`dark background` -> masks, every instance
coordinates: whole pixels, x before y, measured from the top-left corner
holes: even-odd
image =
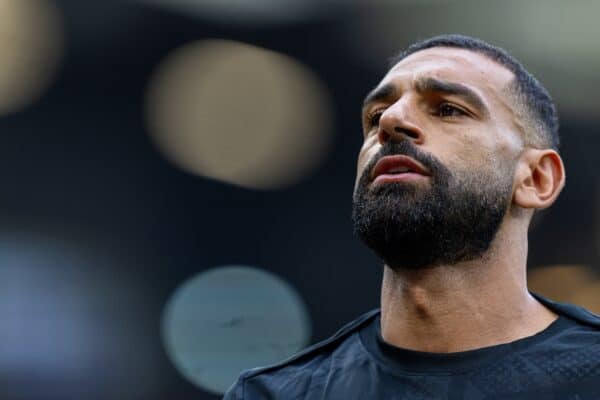
[[[322,3],[313,13],[291,20],[252,20],[217,18],[208,13],[191,14],[135,2],[111,0],[98,2],[56,1],[64,26],[64,53],[53,81],[36,102],[0,118],[1,245],[0,260],[0,389],[6,399],[218,399],[188,382],[175,369],[163,347],[160,331],[162,310],[175,289],[193,275],[218,265],[235,264],[258,266],[287,280],[303,298],[312,320],[312,342],[325,338],[347,321],[379,304],[380,262],[352,236],[350,216],[356,157],[361,144],[359,109],[363,97],[378,81],[387,68],[386,58],[376,59],[372,49],[356,31],[367,22],[375,26],[381,21],[376,4]],[[144,120],[144,93],[153,71],[168,52],[185,43],[207,38],[225,38],[281,52],[303,63],[319,77],[333,98],[333,145],[318,167],[299,181],[279,190],[252,190],[201,177],[180,170],[165,159],[150,140]],[[531,54],[532,73],[540,76],[556,97],[561,111],[562,155],[567,168],[567,187],[553,208],[543,213],[531,233],[529,266],[534,269],[555,265],[577,265],[598,271],[598,171],[599,121],[592,87],[555,67],[522,44],[514,44],[510,26],[503,29],[480,32],[481,37],[516,51],[517,56]],[[420,8],[409,2],[398,13],[397,50],[419,38],[450,29],[476,35],[475,21],[461,31],[461,24],[435,26],[446,10],[469,6],[463,2],[430,2]],[[579,85],[580,97],[561,99],[557,91],[564,85]],[[432,24],[426,29],[415,20],[405,27],[412,11]],[[482,24],[495,12],[480,6]],[[560,43],[556,44],[557,60],[562,57]],[[578,110],[577,102],[585,102],[585,110]],[[554,83],[555,76],[567,82]]]

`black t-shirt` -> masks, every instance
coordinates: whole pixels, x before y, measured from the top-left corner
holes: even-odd
[[[509,343],[456,353],[427,353],[398,348],[386,343],[381,337],[378,309],[366,314],[344,327],[334,336],[277,365],[245,371],[225,396],[224,400],[286,399],[293,400],[410,399],[465,400],[503,399],[567,400],[600,400],[600,318],[577,306],[555,303],[536,295],[540,301],[559,315],[558,319],[540,333]]]

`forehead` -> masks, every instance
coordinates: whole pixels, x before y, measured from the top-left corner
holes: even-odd
[[[432,77],[451,82],[461,83],[470,87],[486,97],[504,97],[503,91],[512,80],[514,75],[511,71],[481,53],[465,49],[446,47],[436,47],[416,52],[403,59],[391,68],[382,80],[380,86],[389,83],[396,85],[412,83],[424,77]]]

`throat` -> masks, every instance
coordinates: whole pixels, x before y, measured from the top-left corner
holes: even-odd
[[[534,334],[544,329],[557,318],[556,314],[547,309],[531,296],[525,286],[508,284],[497,285],[500,279],[486,279],[473,283],[464,277],[456,278],[460,273],[453,274],[450,267],[436,272],[418,271],[406,272],[400,277],[397,273],[386,267],[382,289],[381,316],[381,335],[386,342],[394,346],[411,350],[438,353],[461,352],[509,342]],[[476,275],[481,276],[481,268]],[[462,273],[466,272],[463,265]]]

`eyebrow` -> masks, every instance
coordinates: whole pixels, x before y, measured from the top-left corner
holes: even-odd
[[[458,83],[445,81],[430,77],[426,77],[417,80],[415,84],[417,91],[423,93],[440,93],[457,96],[463,99],[486,115],[488,115],[489,111],[480,95],[465,85]],[[397,90],[390,82],[371,91],[364,99],[362,110],[366,109],[371,104],[380,101],[388,100],[395,97]]]
[[[396,93],[396,88],[390,83],[380,87],[377,87],[367,94],[363,102],[362,110],[363,110],[369,105],[376,102],[386,100],[395,97]]]
[[[428,92],[440,93],[457,96],[463,99],[479,110],[487,115],[489,112],[482,98],[474,91],[467,86],[459,83],[444,81],[430,77],[417,80],[415,84],[417,91],[425,93]]]

